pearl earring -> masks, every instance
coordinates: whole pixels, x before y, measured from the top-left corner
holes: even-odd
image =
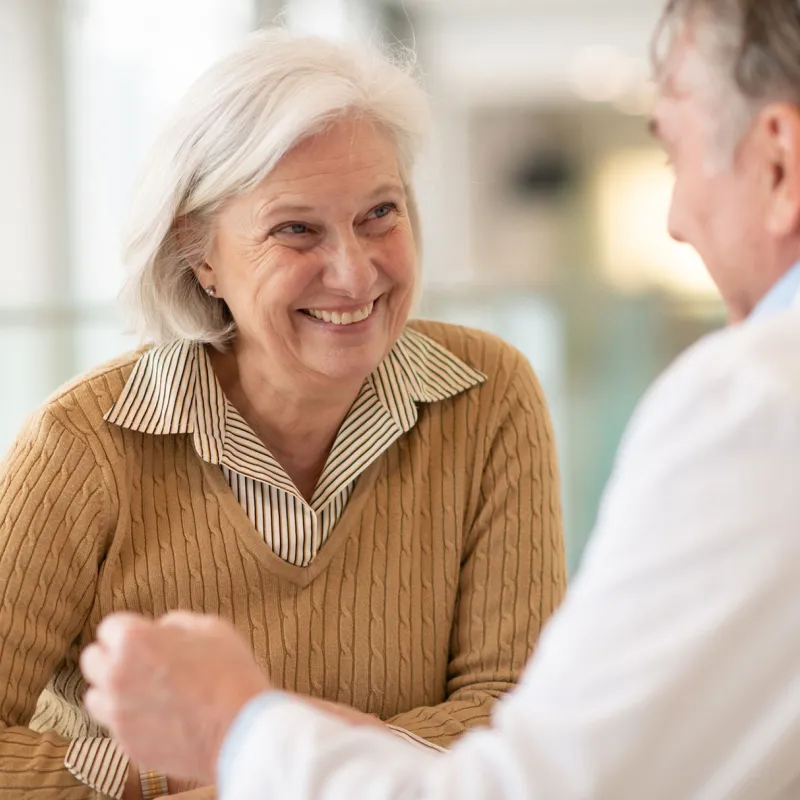
[[[216,287],[212,285],[209,286],[204,288],[205,293],[210,297],[215,298],[216,296]]]

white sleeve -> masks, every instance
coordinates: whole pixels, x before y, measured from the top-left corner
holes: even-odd
[[[676,800],[680,798],[769,798],[783,796],[800,774],[800,416],[800,377],[796,387],[762,360],[730,351],[724,338],[685,360],[651,393],[626,437],[584,565],[564,604],[546,630],[522,684],[498,708],[492,729],[468,735],[445,755],[426,753],[369,728],[353,728],[292,702],[267,710],[235,758],[234,778],[223,800],[259,800],[278,797],[312,800],[524,800]]]

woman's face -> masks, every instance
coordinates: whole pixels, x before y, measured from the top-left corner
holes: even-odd
[[[228,203],[217,217],[208,261],[199,273],[203,286],[215,285],[218,298],[226,302],[237,325],[235,352],[257,353],[277,381],[363,382],[394,345],[410,313],[416,278],[416,249],[393,142],[381,129],[366,121],[346,119],[296,145],[260,185]]]

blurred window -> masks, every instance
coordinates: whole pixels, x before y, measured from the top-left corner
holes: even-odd
[[[69,185],[74,298],[80,303],[112,306],[120,284],[120,223],[124,220],[130,191],[136,172],[162,121],[195,78],[233,46],[255,24],[252,0],[85,0],[65,18]]]
[[[255,26],[257,15],[267,4],[251,0],[5,0],[0,3],[0,93],[4,98],[4,123],[0,128],[0,150],[4,155],[5,190],[0,198],[0,222],[5,248],[0,275],[4,289],[0,296],[0,337],[13,377],[0,405],[0,448],[6,450],[23,420],[48,394],[69,377],[132,346],[133,338],[125,335],[115,302],[122,278],[120,237],[134,176],[163,119],[191,82]]]

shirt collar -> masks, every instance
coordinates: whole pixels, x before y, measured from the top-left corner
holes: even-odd
[[[174,434],[189,433],[194,430],[195,402],[198,362],[198,344],[186,341],[177,341],[148,350],[137,360],[122,392],[104,418],[108,422],[133,431],[152,434]]]
[[[202,344],[186,341],[177,341],[153,348],[139,358],[122,392],[105,417],[107,422],[138,432],[158,435],[192,433],[204,441],[198,451],[204,459],[220,464],[225,437],[225,399],[213,374],[207,374],[211,364]],[[486,376],[461,360],[437,342],[411,329],[405,329],[388,355],[367,380],[381,402],[405,432],[417,421],[416,404],[439,402],[484,382]]]
[[[800,293],[800,261],[784,274],[755,307],[748,318],[749,320],[762,319],[783,310],[791,308]]]

